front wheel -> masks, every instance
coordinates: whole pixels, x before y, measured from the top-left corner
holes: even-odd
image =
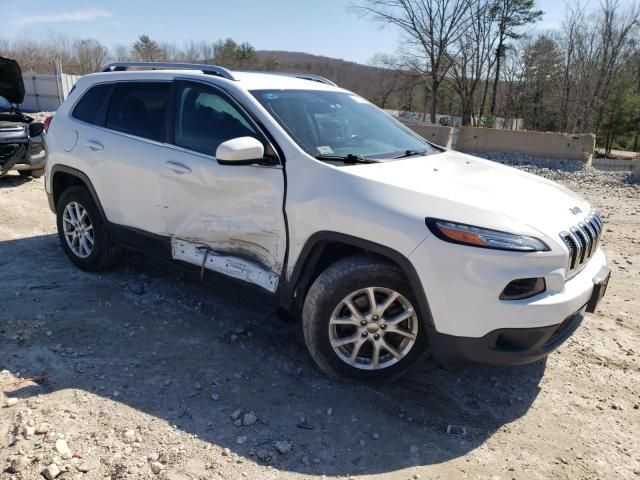
[[[364,255],[340,260],[321,273],[309,290],[303,308],[303,324],[305,339],[311,355],[322,371],[335,378],[383,383],[396,380],[427,358],[429,352],[427,335],[414,294],[400,268],[377,257]]]

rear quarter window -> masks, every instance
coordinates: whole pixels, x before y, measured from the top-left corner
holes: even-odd
[[[77,119],[89,123],[99,125],[103,125],[104,111],[109,95],[112,88],[112,84],[100,84],[89,88],[84,94],[73,110],[72,116]]]

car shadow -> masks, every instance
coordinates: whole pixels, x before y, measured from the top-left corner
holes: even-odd
[[[24,177],[14,172],[10,172],[0,177],[0,188],[11,188],[20,186],[33,180],[33,178],[29,177]]]
[[[313,475],[375,474],[442,462],[462,456],[483,444],[495,431],[524,415],[535,400],[545,368],[545,361],[521,367],[504,368],[474,365],[447,371],[427,362],[419,371],[393,385],[375,386],[332,382],[320,374],[307,354],[299,325],[279,317],[266,298],[211,275],[206,284],[168,264],[130,252],[121,266],[108,273],[88,274],[75,269],[65,257],[54,234],[0,242],[0,281],[6,290],[0,309],[0,369],[19,371],[22,377],[46,375],[43,381],[16,386],[10,395],[25,398],[66,389],[78,389],[116,401],[165,421],[179,429],[243,457],[281,469]],[[250,426],[236,426],[230,415],[237,410],[256,413],[257,422]],[[272,447],[277,440],[288,440],[294,447],[284,455]],[[237,444],[237,436],[247,436],[246,444]]]

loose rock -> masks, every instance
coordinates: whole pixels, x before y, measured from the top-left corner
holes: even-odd
[[[23,471],[28,466],[29,462],[28,458],[24,456],[19,456],[21,457],[14,458],[11,463],[10,469],[13,473],[17,473]]]
[[[44,477],[48,480],[52,480],[59,476],[61,473],[61,471],[57,464],[53,463],[48,466],[41,472]]]
[[[63,457],[61,458],[67,459],[71,458],[71,452],[65,439],[58,439],[55,444],[56,451]]]
[[[290,452],[292,448],[292,444],[289,442],[285,440],[280,440],[282,441],[276,441],[274,445],[277,451],[282,454],[286,454]]]
[[[257,415],[253,412],[249,412],[244,415],[242,421],[242,425],[246,426],[250,426],[256,423],[257,419]]]
[[[150,467],[153,473],[157,475],[158,474],[162,471],[163,467],[164,467],[162,463],[158,462],[152,462],[150,465]]]

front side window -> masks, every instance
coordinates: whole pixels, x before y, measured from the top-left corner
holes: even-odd
[[[167,82],[127,82],[118,84],[112,95],[107,114],[106,127],[115,130],[158,141],[163,141],[165,137],[166,116],[171,94],[171,85]]]
[[[175,145],[209,155],[214,156],[218,146],[222,143],[233,138],[250,136],[256,138],[260,138],[255,129],[235,107],[215,90],[205,85],[189,83],[181,83],[178,89],[174,131]]]
[[[437,151],[421,138],[391,118],[373,104],[354,94],[343,92],[308,90],[261,90],[251,92],[254,96],[288,132],[301,148],[313,156],[342,156],[353,155],[369,159],[390,159],[394,157],[407,156],[407,152],[414,152],[426,155]]]

